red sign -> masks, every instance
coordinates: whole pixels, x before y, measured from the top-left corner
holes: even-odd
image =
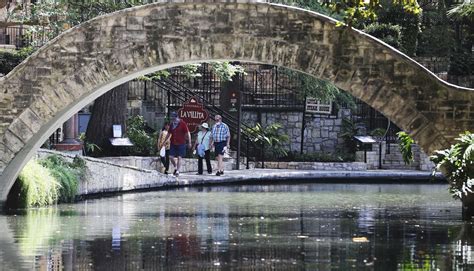
[[[196,132],[198,128],[203,122],[207,121],[209,115],[197,98],[193,97],[183,105],[183,107],[178,110],[178,116],[187,123],[189,129],[191,133]]]

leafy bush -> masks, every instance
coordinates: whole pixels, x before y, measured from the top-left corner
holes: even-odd
[[[354,154],[356,154],[355,153],[357,149],[357,143],[354,138],[354,136],[359,134],[360,128],[357,123],[352,120],[349,118],[343,118],[342,121],[342,130],[340,135],[344,142],[345,147],[349,153]]]
[[[286,144],[289,140],[288,135],[280,133],[279,131],[282,127],[282,125],[278,123],[272,124],[264,128],[258,123],[257,123],[255,127],[246,129],[245,133],[249,135],[253,142],[259,145],[264,145],[266,150],[271,150],[271,155],[277,157],[287,156]]]
[[[51,174],[60,185],[59,191],[59,195],[58,202],[73,202],[76,196],[79,178],[82,176],[84,167],[74,163],[69,163],[63,158],[57,155],[51,155],[46,158],[38,161],[40,164],[49,169]]]
[[[415,159],[413,157],[412,144],[415,144],[415,141],[405,132],[401,131],[397,133],[397,138],[399,142],[400,151],[401,151],[404,162],[408,165]]]
[[[51,155],[43,159],[32,160],[26,165],[20,174],[9,195],[7,202],[7,206],[23,208],[44,206],[53,204],[57,202],[73,202],[77,192],[78,183],[85,173],[85,162],[82,158],[76,157],[71,164],[59,155]]]
[[[452,54],[451,56],[449,69],[448,73],[451,75],[463,76],[468,75],[474,74],[474,54],[473,54],[467,50],[465,50],[459,49],[458,52]]]
[[[3,74],[7,74],[12,70],[32,53],[32,49],[28,47],[18,51],[8,51],[0,50],[0,73]]]
[[[448,149],[436,151],[434,155],[429,158],[436,164],[435,170],[442,172],[448,180],[450,185],[450,191],[454,198],[461,199],[461,200],[473,193],[474,179],[474,134],[466,131],[463,135],[462,133],[459,138],[456,138],[457,143],[453,145]]]
[[[150,134],[146,132],[146,123],[143,116],[138,115],[129,119],[127,123],[128,124],[127,135],[134,144],[131,151],[130,155],[141,155],[145,156],[152,155],[156,152],[156,142],[157,134]]]
[[[400,26],[391,24],[379,23],[373,23],[368,25],[368,26],[364,28],[364,32],[375,37],[396,48],[400,48],[401,44],[401,30]]]
[[[42,165],[36,160],[29,161],[21,172],[9,196],[8,205],[11,205],[22,208],[50,205],[55,203],[59,197],[60,184],[59,183],[52,174],[49,169]]]

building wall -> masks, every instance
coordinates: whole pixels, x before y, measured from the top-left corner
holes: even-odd
[[[341,144],[345,141],[341,138],[342,126],[342,118],[350,118],[350,110],[346,109],[340,109],[336,115],[306,115],[306,125],[304,134],[303,153],[309,153],[320,152],[333,153],[339,151]],[[282,132],[288,135],[290,139],[288,151],[300,152],[301,144],[301,135],[303,123],[303,112],[263,112],[261,115],[261,125],[264,127],[276,123],[282,124]],[[242,117],[243,123],[251,127],[255,126],[259,119],[257,111],[244,111]]]

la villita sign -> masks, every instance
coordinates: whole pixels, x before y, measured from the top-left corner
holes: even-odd
[[[184,103],[183,107],[178,110],[178,116],[187,123],[189,129],[192,134],[197,131],[199,126],[204,122],[207,121],[209,115],[206,109],[204,109],[203,104],[200,103],[197,98],[194,97]]]

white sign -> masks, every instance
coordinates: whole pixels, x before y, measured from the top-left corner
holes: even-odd
[[[331,114],[332,112],[332,102],[323,102],[318,99],[308,97],[306,100],[306,111],[307,113],[326,114]]]
[[[121,138],[122,136],[122,129],[121,125],[113,125],[113,137],[116,138]]]

